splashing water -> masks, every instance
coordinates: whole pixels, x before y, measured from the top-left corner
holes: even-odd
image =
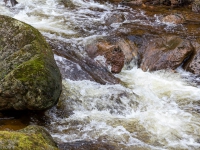
[[[104,141],[123,149],[132,149],[136,148],[153,149],[200,149],[200,118],[199,109],[200,91],[199,87],[194,84],[188,82],[191,81],[187,77],[191,76],[182,70],[177,71],[180,73],[175,73],[168,71],[144,72],[135,66],[130,70],[124,70],[116,76],[122,80],[123,85],[102,85],[98,83],[86,80],[78,81],[73,81],[69,79],[63,79],[63,94],[62,101],[58,104],[58,108],[54,108],[47,112],[51,119],[51,126],[48,128],[55,140],[59,142],[70,142],[82,140],[99,140]],[[0,14],[10,16],[30,24],[39,30],[48,39],[69,43],[71,47],[75,47],[79,49],[80,53],[84,53],[84,47],[87,43],[99,38],[115,33],[116,31],[120,31],[124,33],[129,32],[128,28],[122,28],[122,24],[135,24],[151,26],[155,28],[166,25],[159,21],[159,16],[148,17],[142,10],[132,10],[131,8],[113,5],[109,3],[99,3],[91,0],[87,1],[81,0],[70,0],[70,6],[66,7],[60,0],[31,0],[33,1],[18,0],[19,4],[12,8],[8,2],[7,7],[4,2],[0,1]],[[107,20],[117,13],[123,15],[124,19],[120,22],[113,22],[108,25]],[[59,109],[61,106],[63,111],[70,112],[61,116],[57,116],[54,109]],[[64,62],[62,56],[55,59],[60,62]],[[169,28],[176,28],[175,25]]]
[[[119,85],[101,85],[93,82],[85,81],[73,81],[67,80],[63,81],[68,96],[63,103],[67,110],[72,108],[73,114],[66,118],[54,118],[52,124],[52,128],[54,128],[54,133],[52,134],[54,137],[66,142],[84,139],[84,140],[105,139],[113,144],[113,140],[119,144],[130,147],[135,145],[151,149],[198,149],[200,145],[198,142],[200,129],[199,127],[200,123],[199,114],[194,110],[200,107],[196,104],[200,97],[199,95],[200,89],[189,85],[177,74],[173,74],[169,72],[159,71],[154,73],[144,72],[136,67],[131,70],[124,71],[118,75],[126,83],[126,87]],[[73,122],[77,122],[74,125]]]

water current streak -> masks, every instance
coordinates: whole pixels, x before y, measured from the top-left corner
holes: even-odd
[[[187,83],[195,81],[196,77],[190,79],[191,75],[181,70],[176,73],[169,71],[144,72],[136,66],[128,70],[124,69],[121,73],[115,76],[122,80],[123,85],[119,84],[112,85],[108,84],[103,85],[93,81],[86,80],[88,77],[77,77],[77,81],[73,81],[68,78],[65,73],[69,71],[73,72],[73,69],[77,71],[83,72],[81,65],[78,65],[73,59],[69,60],[55,54],[55,58],[60,69],[66,69],[63,72],[63,93],[60,101],[56,107],[46,112],[50,119],[50,126],[46,126],[56,141],[60,143],[66,142],[87,141],[102,141],[115,146],[118,149],[132,149],[136,148],[151,149],[172,149],[176,150],[181,149],[192,149],[196,150],[200,148],[200,117],[199,112],[200,88],[193,83]],[[34,0],[30,1],[22,0],[18,0],[19,4],[13,7],[8,3],[6,4],[0,0],[0,14],[7,15],[27,23],[38,29],[46,38],[49,43],[55,46],[58,50],[67,55],[71,51],[79,57],[83,58],[87,57],[85,50],[86,45],[104,37],[111,37],[115,40],[121,36],[128,36],[134,33],[141,34],[173,34],[185,36],[183,29],[187,30],[187,26],[181,25],[167,24],[161,21],[162,15],[158,14],[152,15],[143,10],[137,9],[132,9],[126,6],[116,5],[106,2],[98,2],[91,0],[68,0],[64,1],[56,0]]]

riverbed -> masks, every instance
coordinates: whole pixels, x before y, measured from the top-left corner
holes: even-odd
[[[140,69],[134,61],[124,67],[121,73],[113,75],[121,80],[123,84],[112,84],[108,82],[105,85],[91,80],[86,76],[80,76],[83,70],[81,65],[60,55],[57,51],[67,54],[76,54],[81,58],[87,57],[86,48],[87,45],[97,40],[107,38],[117,41],[121,37],[125,37],[129,38],[142,35],[177,35],[189,39],[198,39],[200,34],[199,20],[200,15],[192,12],[187,8],[181,8],[173,9],[170,7],[131,7],[113,2],[105,2],[89,0],[66,0],[66,4],[59,0],[34,0],[30,1],[18,0],[19,4],[13,7],[8,3],[0,2],[0,14],[10,16],[31,25],[40,31],[52,47],[55,53],[54,57],[61,71],[63,78],[63,91],[60,102],[53,108],[36,116],[34,112],[28,113],[28,117],[24,117],[23,113],[14,117],[8,113],[1,118],[0,130],[7,129],[14,130],[22,128],[30,124],[38,124],[44,126],[50,133],[56,142],[60,144],[67,143],[75,143],[80,141],[89,142],[99,142],[109,144],[113,149],[142,150],[196,150],[200,149],[200,105],[199,107],[200,95],[199,78],[191,73],[185,71],[180,67],[174,71],[170,70],[163,70],[151,72],[145,72]],[[162,22],[161,18],[165,15],[173,13],[177,13],[181,12],[186,18],[185,24],[177,24]],[[69,77],[70,72],[78,78]]]

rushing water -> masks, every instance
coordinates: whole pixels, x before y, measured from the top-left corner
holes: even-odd
[[[85,80],[74,81],[67,78],[63,78],[63,88],[62,101],[54,108],[45,113],[50,119],[50,123],[46,127],[54,138],[58,143],[80,141],[102,141],[114,145],[116,149],[186,149],[195,150],[200,148],[200,116],[199,111],[200,89],[193,81],[199,80],[191,74],[184,71],[180,68],[175,72],[168,71],[144,72],[133,64],[130,70],[123,69],[121,73],[115,76],[122,80],[124,84],[109,85],[111,84],[102,85],[93,81]],[[132,33],[132,25],[138,29],[147,32],[154,30],[159,30],[166,33],[173,33],[178,34],[182,32],[182,29],[189,30],[186,26],[162,23],[160,20],[161,15],[146,15],[145,11],[137,9],[135,10],[128,7],[112,4],[107,2],[101,3],[90,0],[66,0],[69,6],[64,5],[61,0],[33,0],[29,1],[23,0],[18,0],[19,4],[14,7],[9,3],[5,4],[2,0],[0,2],[0,14],[7,15],[30,24],[41,31],[48,41],[55,44],[59,47],[64,43],[66,52],[69,50],[74,51],[82,56],[86,55],[84,46],[93,41],[108,36],[116,36],[120,34],[126,34],[128,35]],[[60,68],[65,68],[68,72],[73,69],[74,65],[65,65],[66,58],[55,55],[55,58]],[[121,21],[112,21],[112,17],[116,15],[123,15]],[[78,69],[82,70],[80,66],[75,65]],[[59,109],[61,114],[62,115],[58,115]]]

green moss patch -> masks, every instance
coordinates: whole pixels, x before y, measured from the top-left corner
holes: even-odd
[[[16,131],[18,132],[4,131],[0,131],[0,149],[3,150],[58,150],[57,146],[50,135],[49,135],[47,131],[41,127],[37,126],[28,126],[28,127],[22,130]]]

